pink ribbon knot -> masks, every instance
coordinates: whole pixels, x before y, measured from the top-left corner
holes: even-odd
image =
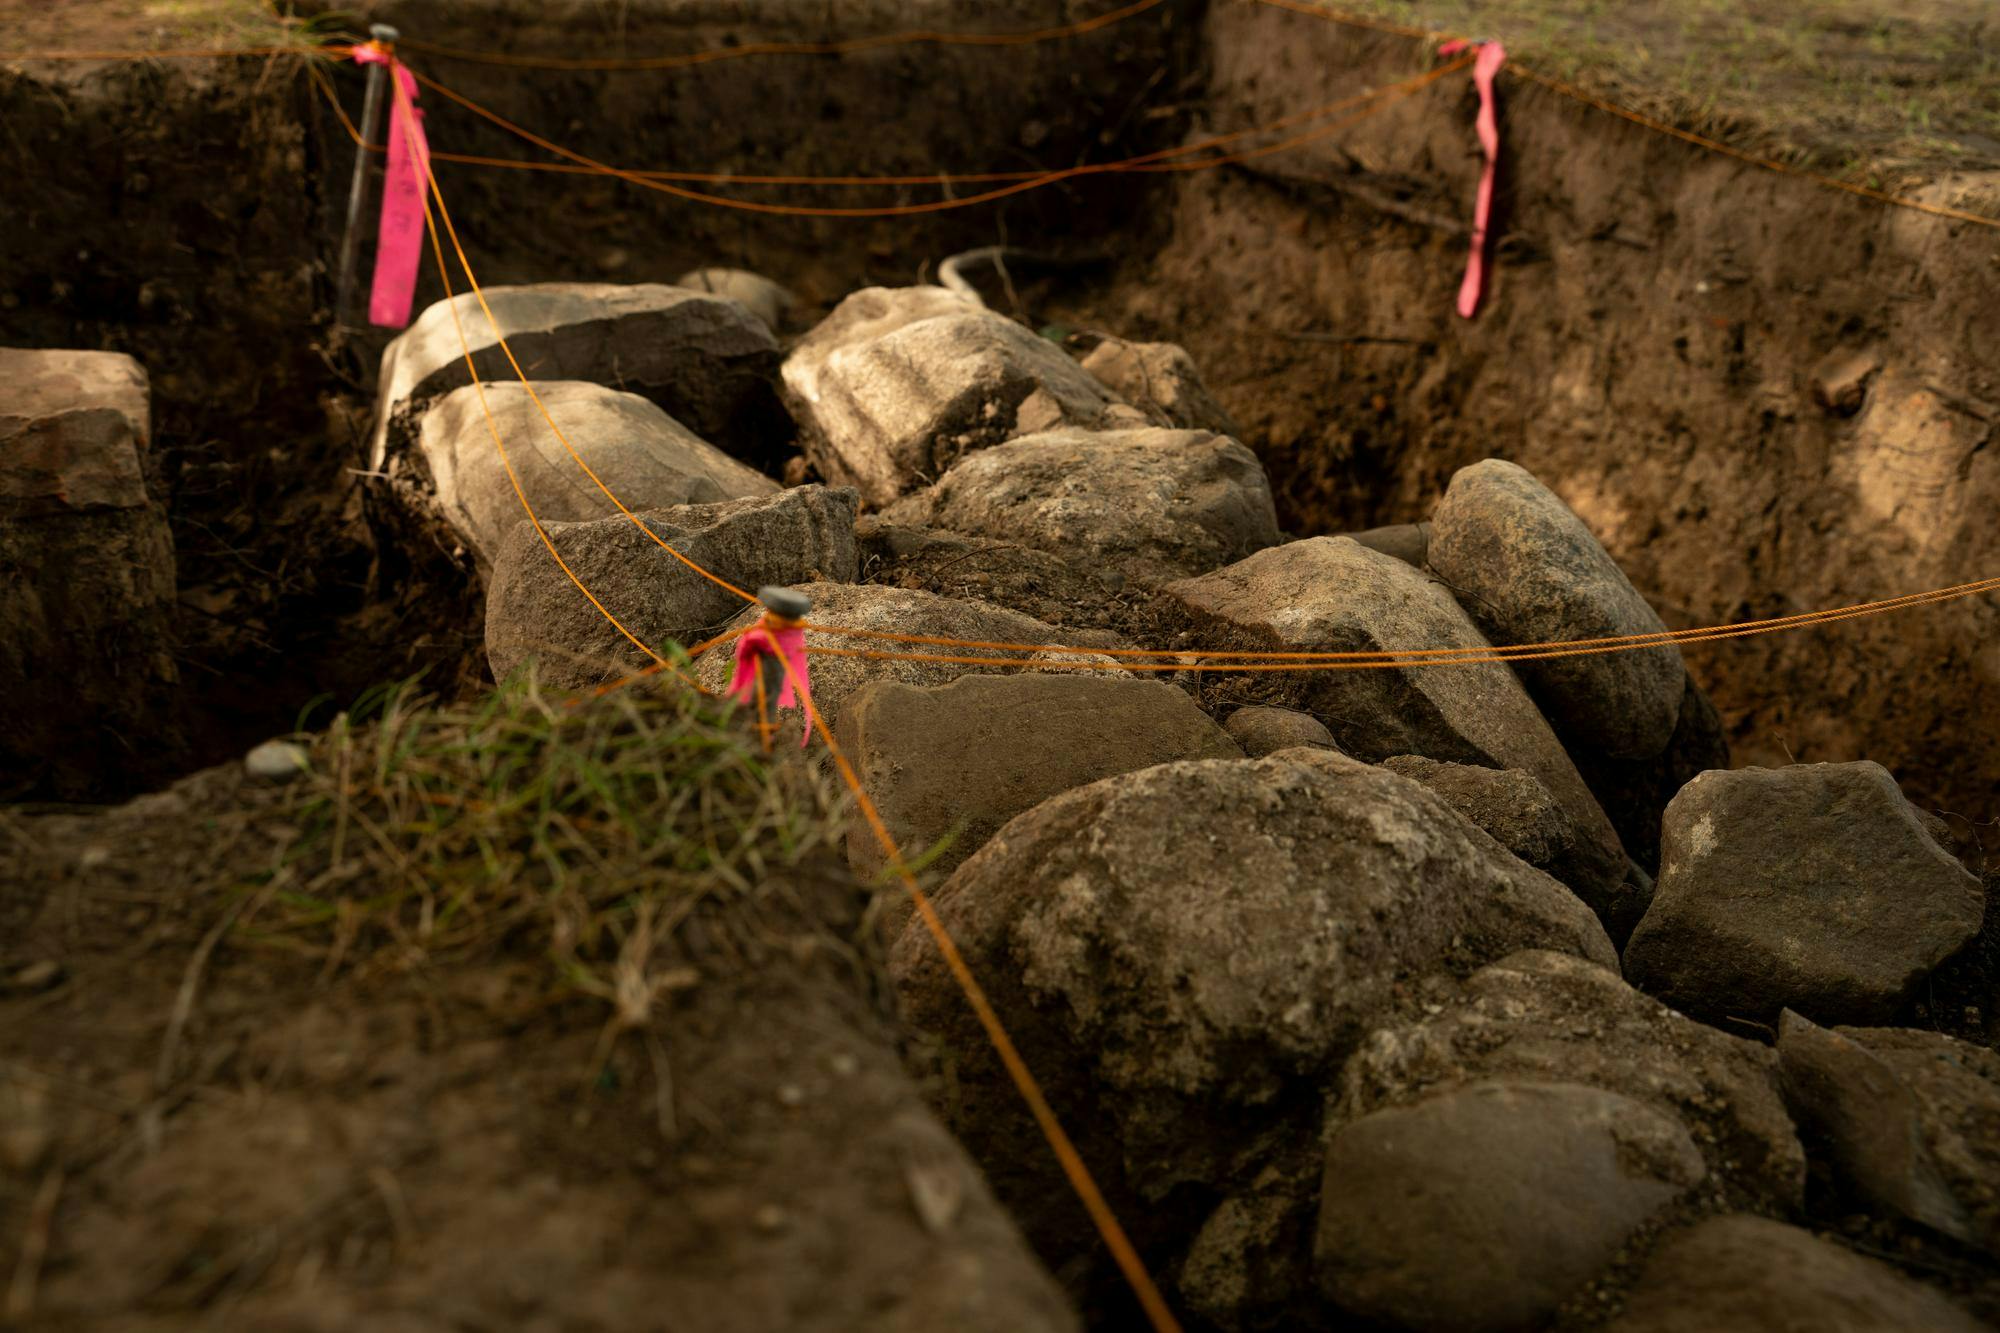
[[[726,693],[740,703],[753,702],[763,658],[775,655],[790,666],[773,706],[781,710],[796,700],[805,714],[801,749],[809,742],[812,730],[811,710],[804,704],[810,697],[810,680],[804,628],[799,622],[783,620],[767,613],[760,622],[738,638],[734,652],[734,671]]]

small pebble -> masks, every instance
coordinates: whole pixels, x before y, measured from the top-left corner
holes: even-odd
[[[10,979],[10,988],[27,992],[37,992],[50,988],[61,978],[63,971],[61,964],[51,959],[42,959],[28,964],[16,971]]]
[[[802,1104],[805,1098],[804,1090],[797,1085],[788,1084],[780,1087],[777,1091],[777,1100],[786,1107],[796,1107]]]
[[[845,1077],[851,1076],[858,1071],[859,1063],[855,1056],[847,1052],[839,1052],[830,1057],[829,1063],[832,1070],[838,1075]]]
[[[309,771],[310,765],[308,753],[303,747],[289,741],[273,740],[259,745],[249,751],[244,760],[245,772],[250,778],[269,781],[288,781]]]
[[[753,1224],[758,1231],[769,1234],[782,1230],[789,1220],[785,1209],[775,1204],[766,1204],[758,1208],[753,1216]]]

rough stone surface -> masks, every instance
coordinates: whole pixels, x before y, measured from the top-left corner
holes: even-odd
[[[1666,627],[1579,518],[1526,470],[1497,458],[1457,471],[1434,514],[1427,558],[1493,643],[1511,645],[1659,633]],[[1683,692],[1684,669],[1678,648],[1670,644],[1634,650],[1521,662],[1517,668],[1556,729],[1568,742],[1618,758],[1649,758],[1664,750],[1674,731]]]
[[[1660,874],[1654,899],[1624,954],[1627,976],[1679,1009],[1715,1021],[1731,1016],[1769,1022],[1786,1006],[1822,1023],[1891,1021],[1929,973],[1975,936],[1984,916],[1982,885],[1930,837],[1886,770],[1871,762],[1706,772],[1687,785],[1666,809]]]
[[[1852,416],[1864,405],[1869,382],[1882,365],[1881,353],[1873,349],[1837,348],[1820,359],[1813,367],[1808,377],[1813,400],[1823,409],[1839,416]]]
[[[803,432],[806,455],[824,478],[857,487],[866,502],[879,507],[938,478],[971,451],[1064,425],[1091,428],[1119,421],[1143,425],[1144,417],[1123,404],[1057,347],[1011,321],[937,287],[867,288],[852,294],[800,341],[782,366],[785,384]]]
[[[1147,413],[1159,425],[1207,431],[1233,438],[1241,436],[1238,427],[1207,389],[1191,357],[1182,347],[1171,343],[1137,343],[1107,337],[1082,358],[1081,365],[1120,398]]]
[[[1417,784],[1334,753],[1297,748],[1257,760],[1181,761],[1107,779],[1053,798],[1009,823],[938,890],[938,909],[976,975],[980,976],[1113,1201],[1129,1200],[1146,1239],[1184,1246],[1196,1230],[1183,1182],[1230,1194],[1277,1153],[1316,1143],[1324,1088],[1349,1052],[1404,999],[1411,975],[1473,968],[1524,946],[1563,949],[1611,965],[1612,947],[1591,912],[1553,880],[1513,858]],[[999,1096],[1007,1083],[926,930],[912,922],[890,960],[909,1020],[941,1038],[955,1065],[957,1126],[1033,1239],[1056,1250],[1084,1236],[1048,1160],[1018,1151],[1034,1130],[1015,1100]]]
[[[800,588],[813,599],[812,623],[834,628],[1024,644],[1063,644],[1075,641],[1076,636],[1024,615],[980,603],[950,599],[912,590],[864,585],[817,584]],[[812,658],[812,697],[830,725],[838,726],[846,697],[870,681],[892,681],[915,686],[939,686],[965,675],[1020,672],[1031,668],[977,666],[820,655]],[[922,646],[809,631],[805,638],[809,651],[866,649],[921,654],[933,651]],[[700,661],[696,675],[708,689],[721,690],[731,674],[727,654],[709,654]],[[1048,670],[1056,666],[1062,654],[1032,655]],[[745,611],[729,628],[753,623],[759,612]],[[1101,663],[1108,660],[1081,650],[1070,658]]]
[[[480,380],[490,384],[519,379],[498,341],[503,333],[524,373],[533,380],[585,380],[635,392],[653,401],[699,436],[756,465],[775,464],[791,435],[772,383],[780,358],[770,330],[735,301],[662,284],[545,283],[485,288],[484,295],[499,325],[498,334],[471,292],[425,309],[384,351],[370,468],[381,470],[401,431],[414,431],[418,414],[427,402],[470,382],[463,349],[469,343]]]
[[[1920,1285],[1882,1263],[1821,1240],[1805,1230],[1759,1217],[1733,1216],[1710,1219],[1673,1237],[1656,1252],[1627,1298],[1625,1314],[1604,1327],[1608,1333],[1904,1333],[1981,1333],[1987,1327],[1943,1296]]]
[[[1606,926],[1615,942],[1626,940],[1637,923],[1651,894],[1650,878],[1596,840],[1580,837],[1569,815],[1541,783],[1528,773],[1434,760],[1408,754],[1384,760],[1382,766],[1426,785],[1466,818],[1521,859],[1560,880],[1587,902],[1622,905],[1607,915]]]
[[[74,800],[145,782],[170,768],[180,745],[173,638],[176,562],[165,514],[147,495],[149,403],[145,371],[131,358],[109,352],[0,349],[0,628],[0,800],[35,793]],[[123,779],[105,774],[105,755],[116,754]]]
[[[797,306],[797,298],[784,286],[757,273],[724,267],[711,267],[689,271],[676,279],[674,285],[735,301],[746,309],[775,334],[782,331],[790,313]]]
[[[1534,1325],[1600,1269],[1647,1219],[1703,1179],[1705,1165],[1681,1125],[1640,1102],[1598,1089],[1568,1084],[1506,1081],[1471,1085],[1402,1109],[1378,1112],[1342,1126],[1329,1142],[1314,1252],[1322,1289],[1340,1309],[1422,1333],[1496,1333]]]
[[[1280,750],[1303,747],[1333,751],[1338,749],[1329,730],[1316,718],[1296,710],[1260,705],[1250,705],[1234,710],[1224,723],[1224,728],[1250,758],[1261,758]]]
[[[761,498],[665,508],[636,515],[650,530],[691,560],[741,588],[855,578],[854,493],[810,485]],[[537,659],[542,682],[577,689],[621,676],[650,662],[584,595],[558,565],[532,524],[521,523],[512,530],[495,559],[486,602],[486,646],[494,677],[502,680],[531,657]],[[570,570],[631,633],[655,649],[670,639],[686,645],[714,634],[744,603],[741,598],[694,572],[622,514],[592,522],[543,525]],[[728,661],[726,650],[704,658]]]
[[[1471,665],[1428,665],[1298,673],[1282,677],[1289,701],[1325,720],[1342,750],[1370,762],[1406,754],[1528,772],[1560,801],[1583,838],[1599,844],[1604,857],[1623,856],[1616,834],[1552,731],[1508,666],[1500,662]],[[1256,644],[1285,650],[1360,651],[1485,648],[1488,644],[1447,591],[1404,563],[1341,537],[1309,539],[1271,548],[1209,575],[1168,585],[1165,590],[1217,634],[1229,633]],[[1636,914],[1623,893],[1591,905],[1610,921]]]
[[[889,830],[907,854],[915,855],[955,832],[951,845],[927,865],[941,875],[963,862],[1009,820],[1046,799],[1093,781],[1172,760],[1241,757],[1241,749],[1182,691],[1164,682],[1081,675],[965,676],[945,686],[925,688],[884,681],[865,685],[848,697],[841,711],[840,739]],[[876,875],[887,859],[869,828],[856,826],[847,837],[848,860],[858,873]]]
[[[1955,1239],[2000,1254],[2000,1054],[1936,1033],[1910,1029],[1821,1028],[1789,1011],[1782,1016],[1778,1047],[1786,1094],[1804,1132],[1827,1149],[1839,1184],[1865,1203],[1923,1225]]]
[[[885,522],[877,515],[865,515],[857,522],[857,538],[862,544],[865,577],[869,582],[926,592],[950,598],[980,600],[1056,625],[1103,631],[1134,594],[1125,575],[1116,569],[1080,567],[1058,556],[1009,541]]]
[[[1373,1033],[1343,1070],[1338,1115],[1344,1120],[1423,1098],[1439,1089],[1489,1078],[1558,1081],[1600,1088],[1635,1099],[1686,1125],[1715,1179],[1739,1202],[1777,1210],[1793,1210],[1802,1203],[1807,1163],[1781,1092],[1777,1058],[1770,1047],[1700,1024],[1634,989],[1612,971],[1564,954],[1527,950],[1482,969],[1465,980],[1453,995],[1437,995],[1423,1017]]]
[[[1661,822],[1666,806],[1685,784],[1704,771],[1731,767],[1731,753],[1721,718],[1708,696],[1690,675],[1685,681],[1679,715],[1673,735],[1662,755],[1642,760],[1618,760],[1586,750],[1573,755],[1586,782],[1615,827],[1629,855],[1650,874],[1658,874]]]
[[[1139,583],[1153,583],[1205,572],[1279,542],[1275,511],[1261,465],[1247,448],[1231,439],[1206,432],[1150,429],[1101,433],[1067,430],[1022,438],[980,451],[955,465],[936,484],[893,505],[882,515],[886,521],[1008,540],[1057,555],[1084,569],[1114,569]]]
[[[487,385],[482,408],[479,389],[466,385],[439,400],[425,413],[418,436],[440,514],[484,568],[525,513],[515,479],[543,522],[585,522],[619,513],[606,489],[633,512],[754,497],[776,493],[779,484],[703,441],[645,398],[586,382],[562,381],[535,384],[541,407],[519,381]],[[505,446],[505,457],[494,445],[488,410]],[[571,454],[571,447],[603,484],[601,489]],[[549,428],[549,417],[561,428],[569,447]]]

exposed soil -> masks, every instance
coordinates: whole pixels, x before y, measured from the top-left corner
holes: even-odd
[[[1494,454],[1528,466],[1584,517],[1672,628],[1789,613],[1938,587],[2000,572],[1990,515],[2000,487],[2000,235],[1744,168],[1523,84],[1505,82],[1497,272],[1478,320],[1453,316],[1474,177],[1470,90],[1454,79],[1298,152],[1187,176],[1083,179],[977,210],[881,221],[753,218],[585,177],[446,167],[441,175],[482,281],[664,281],[704,263],[755,268],[799,291],[805,320],[859,285],[915,282],[951,252],[999,240],[1107,262],[993,285],[993,304],[1033,325],[1182,342],[1268,469],[1284,526],[1301,536],[1424,519],[1455,468]],[[549,984],[544,955],[514,939],[469,956],[331,967],[254,936],[203,948],[289,826],[232,771],[111,817],[0,813],[0,1094],[41,1109],[36,1171],[0,1175],[0,1236],[51,1239],[35,1303],[54,1327],[667,1327],[776,1328],[811,1311],[856,1328],[890,1305],[916,1330],[977,1253],[1008,1255],[1012,1228],[975,1204],[955,1241],[924,1225],[919,1138],[858,887],[819,866],[774,924],[720,911],[679,945],[703,982],[672,999],[671,1095],[654,1050],[632,1035],[598,1063],[603,1008]],[[115,800],[217,761],[406,675],[451,698],[485,684],[476,593],[450,552],[402,552],[370,530],[359,487],[381,331],[333,329],[330,273],[353,148],[316,93],[283,62],[0,67],[0,171],[31,185],[0,199],[0,343],[127,350],[151,372],[158,485],[178,552],[182,747],[59,793],[0,776],[7,794]],[[427,72],[593,157],[638,166],[865,174],[1067,166],[1261,122],[1426,68],[1419,44],[1233,0],[1172,0],[1165,16],[1047,49],[884,49],[751,78],[743,61],[655,75],[521,71],[424,56]],[[1687,650],[1746,764],[1872,758],[1980,853],[2000,845],[2000,609],[1985,599]],[[752,36],[739,5],[506,4],[382,6],[370,16],[440,43],[547,52],[692,50]],[[1990,1280],[1967,1255],[1861,1216],[1818,1180],[1813,1217],[1995,1310]],[[1910,1020],[1993,1042],[1999,938],[1991,928]],[[994,594],[959,551],[878,546],[877,578]],[[521,143],[431,99],[432,140],[466,153],[525,157]],[[1959,160],[1909,177],[1934,202],[1993,211],[2000,189]],[[1814,368],[1843,352],[1880,361],[1852,412],[1814,401]],[[1023,609],[1082,600],[1074,572],[1021,560],[1005,591]],[[1084,621],[1149,642],[1180,629],[1139,600],[1105,598]],[[1017,0],[980,11],[991,30],[1031,28],[1066,6]],[[844,33],[910,27],[907,6],[881,2],[838,16]],[[61,40],[107,40],[129,29],[131,6],[100,6]],[[875,1257],[833,1295],[816,1263],[834,1252]],[[58,35],[0,6],[13,46]],[[754,30],[768,41],[825,36],[804,20]],[[809,1211],[867,1241],[797,1226]],[[220,40],[226,29],[195,25],[170,40]]]

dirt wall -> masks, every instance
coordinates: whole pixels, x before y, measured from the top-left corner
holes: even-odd
[[[1515,80],[1501,81],[1503,150],[1496,265],[1486,308],[1471,322],[1453,315],[1478,165],[1470,81],[1460,75],[1318,143],[1229,170],[1182,177],[1117,283],[1087,299],[1091,317],[1185,342],[1268,466],[1284,522],[1306,533],[1425,518],[1454,468],[1494,454],[1533,469],[1583,515],[1673,627],[1786,614],[1962,583],[2000,570],[2000,541],[1989,518],[2000,484],[1994,439],[2000,404],[2000,233],[1868,201],[1722,158]],[[2000,712],[2000,608],[1988,597],[1826,628],[1692,648],[1688,660],[1733,727],[1738,763],[1879,759],[1928,801],[1978,820],[2000,814],[2000,757],[1985,721]],[[1431,63],[1419,45],[1245,2],[1214,5],[1207,27],[1211,114],[1218,130],[1267,121],[1409,76]],[[1814,400],[1815,367],[1847,355],[1878,364],[1851,414]],[[1980,182],[1947,182],[1932,192],[1943,203]]]

